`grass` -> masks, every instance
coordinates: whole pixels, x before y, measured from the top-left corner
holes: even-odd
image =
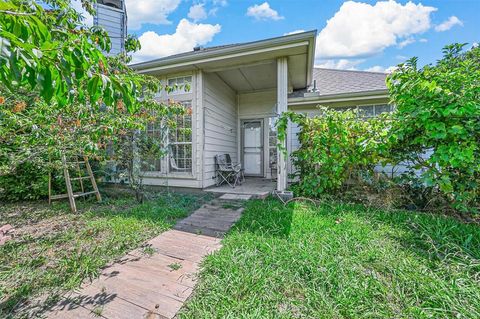
[[[179,318],[480,318],[480,226],[472,224],[466,224],[451,217],[399,211],[389,212],[371,209],[356,205],[334,204],[317,207],[301,203],[295,203],[285,207],[276,200],[250,201],[242,217],[225,238],[222,249],[206,258],[202,265],[199,282],[193,297],[184,306]]]
[[[57,202],[51,206],[42,202],[30,202],[4,205],[0,209],[0,225],[8,223],[15,227],[15,238],[0,247],[0,318],[11,317],[34,317],[41,308],[55,301],[65,291],[77,288],[86,279],[96,278],[101,268],[133,249],[141,246],[147,240],[170,228],[180,218],[185,217],[208,198],[204,195],[178,194],[163,194],[143,204],[137,204],[132,197],[116,199],[106,199],[101,203],[77,201],[81,213],[77,214],[70,213],[66,202]],[[144,249],[146,254],[152,253],[147,245]]]

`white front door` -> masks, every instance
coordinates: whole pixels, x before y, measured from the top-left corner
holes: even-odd
[[[243,120],[241,124],[242,124],[242,158],[243,166],[245,170],[245,175],[256,176],[263,176],[263,153],[264,155],[263,146],[263,120]]]

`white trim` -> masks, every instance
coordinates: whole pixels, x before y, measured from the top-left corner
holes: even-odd
[[[350,95],[352,96],[344,95],[340,95],[337,97],[333,96],[329,97],[318,97],[306,99],[302,98],[292,98],[288,100],[288,105],[291,106],[303,105],[323,103],[341,102],[352,101],[357,101],[377,99],[388,99],[390,95],[386,94],[379,94],[375,95],[364,95],[360,96]]]
[[[156,67],[137,70],[138,73],[145,73],[157,71],[161,70],[165,70],[187,66],[191,66],[197,64],[211,62],[228,59],[241,57],[256,54],[274,51],[304,46],[308,46],[310,42],[308,41],[304,41],[295,43],[268,48],[254,50],[250,51],[242,52],[231,54],[215,57],[202,59],[191,61],[179,63]]]
[[[280,115],[288,110],[288,57],[277,58],[277,113]],[[285,191],[287,186],[287,179],[286,160],[284,152],[277,152],[277,191]],[[285,148],[286,146],[286,139],[282,143]]]

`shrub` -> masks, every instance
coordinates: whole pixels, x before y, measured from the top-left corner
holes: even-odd
[[[288,120],[295,122],[300,128],[299,138],[300,148],[291,154],[292,160],[296,170],[295,176],[298,180],[294,187],[297,192],[305,196],[316,197],[326,193],[334,194],[343,189],[347,182],[359,178],[359,172],[373,172],[374,166],[380,162],[380,141],[385,138],[385,122],[380,119],[368,119],[360,120],[357,113],[353,111],[338,112],[321,106],[321,115],[310,118],[302,114],[286,113],[278,122],[279,137],[285,139],[284,134]]]
[[[411,59],[388,77],[387,81],[392,102],[397,106],[390,135],[390,154],[393,163],[407,160],[414,163],[414,168],[422,170],[421,179],[426,186],[439,189],[455,208],[463,210],[474,210],[480,203],[480,62],[480,48],[463,51],[464,45],[456,44],[443,48],[444,57],[434,65],[429,65],[418,69],[416,57]],[[427,159],[422,154],[427,150],[433,153]]]
[[[13,173],[6,175],[0,175],[0,200],[10,201],[27,200],[32,200],[42,198],[48,196],[48,170],[44,167],[39,167],[34,164],[28,162],[18,166]]]

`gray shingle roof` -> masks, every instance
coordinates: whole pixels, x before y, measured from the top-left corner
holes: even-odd
[[[316,87],[320,96],[327,95],[332,95],[354,93],[359,93],[382,90],[387,90],[386,84],[385,82],[387,74],[385,73],[361,71],[342,70],[318,68],[314,68],[313,73],[313,78],[316,82]],[[289,97],[303,97],[303,94],[307,92],[307,90],[299,90],[290,94]]]

